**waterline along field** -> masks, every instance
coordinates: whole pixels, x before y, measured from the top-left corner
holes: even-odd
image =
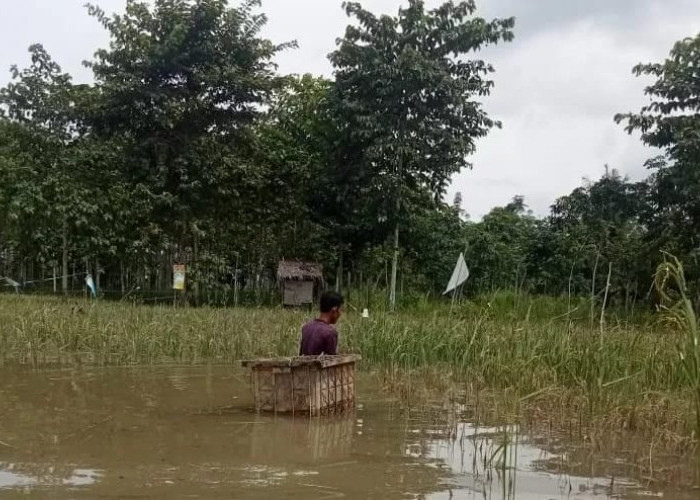
[[[610,311],[603,329],[597,319],[592,324],[584,302],[569,309],[567,301],[510,294],[500,294],[454,305],[445,304],[421,305],[397,314],[379,312],[366,319],[350,309],[340,323],[341,350],[363,354],[361,369],[384,377],[387,389],[409,399],[419,397],[421,392],[460,395],[488,394],[500,400],[511,413],[540,414],[557,421],[595,422],[609,430],[634,430],[667,435],[666,445],[691,447],[695,421],[692,390],[676,346],[683,342],[685,333],[662,321],[657,313],[625,320]],[[185,363],[232,364],[243,358],[294,355],[297,349],[300,324],[313,312],[271,308],[179,308],[104,302],[93,303],[34,297],[0,295],[0,362],[38,367],[77,363],[90,365]]]

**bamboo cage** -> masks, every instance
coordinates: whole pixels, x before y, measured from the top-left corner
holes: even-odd
[[[357,361],[361,359],[359,355],[349,355],[327,356],[317,356],[247,360],[242,362],[242,366],[251,370],[251,386],[257,412],[296,413],[316,416],[342,413],[355,406],[355,366]]]

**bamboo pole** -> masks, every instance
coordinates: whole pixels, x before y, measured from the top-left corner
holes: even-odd
[[[600,318],[600,328],[601,346],[603,342],[604,322],[604,317],[608,294],[610,286],[610,282],[612,269],[612,262],[609,263],[609,268],[605,290],[604,299],[602,306]]]

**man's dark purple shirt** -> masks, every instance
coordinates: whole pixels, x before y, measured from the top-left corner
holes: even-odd
[[[317,356],[323,354],[332,355],[336,355],[337,349],[338,334],[334,327],[319,319],[316,319],[305,324],[302,328],[302,334],[300,352],[300,356]]]

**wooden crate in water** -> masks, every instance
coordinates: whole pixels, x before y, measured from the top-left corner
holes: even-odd
[[[251,382],[256,410],[260,412],[291,413],[300,413],[316,416],[343,412],[355,406],[355,364],[361,357],[357,355],[325,356],[260,359],[243,361],[242,365],[251,370]]]

